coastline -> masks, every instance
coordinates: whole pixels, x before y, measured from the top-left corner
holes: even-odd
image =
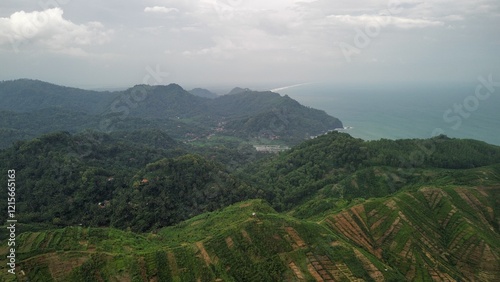
[[[459,128],[454,128],[455,123],[446,118],[445,113],[454,109],[454,105],[463,101],[465,97],[469,96],[474,87],[457,86],[444,89],[433,87],[424,87],[414,90],[386,88],[358,90],[351,90],[330,85],[316,83],[311,85],[296,85],[282,89],[280,93],[288,95],[303,105],[323,110],[328,114],[340,119],[350,129],[340,129],[352,136],[363,140],[396,139],[421,139],[430,138],[436,135],[444,134],[452,138],[474,139],[500,146],[500,130],[497,124],[500,122],[500,113],[494,106],[500,104],[500,96],[492,96],[466,118],[462,118]],[[458,119],[460,115],[452,113],[451,117]]]

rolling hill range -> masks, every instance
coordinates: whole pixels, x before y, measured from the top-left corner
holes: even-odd
[[[497,281],[500,277],[500,240],[498,225],[499,187],[456,187],[442,188],[426,187],[413,191],[401,192],[387,198],[367,200],[338,211],[330,211],[309,220],[300,220],[285,214],[278,213],[261,200],[241,202],[216,212],[203,214],[175,226],[163,229],[156,234],[142,235],[106,228],[68,227],[61,229],[22,233],[18,240],[20,247],[18,251],[20,278],[35,281],[414,281]],[[3,246],[0,253],[5,258],[7,251]],[[6,270],[2,269],[3,278],[7,281]]]
[[[17,80],[0,82],[0,117],[0,146],[5,148],[16,140],[33,138],[45,133],[61,130],[76,133],[86,129],[96,130],[108,133],[116,131],[148,129],[168,130],[170,136],[183,141],[205,139],[215,136],[231,136],[256,142],[267,142],[278,139],[290,145],[299,143],[309,137],[342,127],[342,123],[336,118],[329,116],[325,112],[305,107],[289,97],[270,92],[247,91],[240,93],[215,97],[199,89],[192,94],[176,84],[152,86],[138,85],[123,91],[105,92],[92,91],[60,86],[36,80],[21,79]],[[202,92],[212,98],[208,98],[197,96]]]
[[[428,139],[364,141],[339,132],[332,132],[307,141],[277,155],[258,158],[245,149],[238,153],[193,147],[169,137],[164,131],[143,129],[139,131],[117,131],[110,134],[88,131],[73,135],[66,132],[51,133],[29,141],[19,141],[9,148],[0,150],[1,170],[16,169],[16,203],[18,218],[16,253],[18,265],[16,278],[7,272],[5,260],[8,249],[5,235],[0,236],[1,279],[8,281],[24,280],[37,281],[497,281],[500,277],[500,147],[473,140],[453,139],[443,136]],[[230,160],[242,162],[233,171],[227,169]],[[6,175],[0,175],[0,182],[7,183]],[[5,202],[0,204],[0,209],[7,210]]]

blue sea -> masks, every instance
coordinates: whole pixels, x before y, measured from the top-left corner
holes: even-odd
[[[491,144],[500,145],[500,90],[498,86],[492,93],[483,86],[479,95],[475,94],[476,88],[481,82],[458,85],[411,85],[343,86],[323,83],[307,84],[275,90],[280,94],[289,96],[304,105],[323,110],[332,116],[339,118],[343,123],[345,127],[352,127],[344,131],[351,135],[365,140],[415,138],[428,138],[440,134],[444,134],[450,137],[465,138],[481,140]]]

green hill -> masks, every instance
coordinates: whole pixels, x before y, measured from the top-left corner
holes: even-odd
[[[228,130],[236,132],[236,135],[249,134],[260,137],[271,139],[283,139],[289,141],[301,141],[315,135],[321,134],[334,129],[343,127],[341,121],[335,118],[329,116],[323,111],[310,108],[301,105],[296,101],[287,96],[283,97],[276,93],[270,92],[257,92],[248,90],[228,95],[221,96],[217,99],[211,102],[217,114],[229,120],[226,126]]]
[[[273,158],[253,163],[238,172],[238,176],[265,193],[265,197],[278,211],[289,210],[311,198],[331,197],[340,198],[349,201],[358,197],[368,198],[385,196],[405,188],[424,185],[469,183],[474,180],[475,186],[485,183],[496,183],[500,180],[495,173],[489,181],[485,176],[476,175],[465,169],[496,164],[496,172],[500,161],[500,147],[473,140],[450,139],[442,136],[431,139],[364,141],[344,133],[332,132],[301,144]]]
[[[173,224],[203,212],[210,211],[247,198],[255,192],[250,187],[229,174],[221,164],[198,155],[187,153],[188,147],[157,131],[138,131],[111,135],[95,132],[87,132],[75,135],[63,132],[48,134],[28,142],[19,142],[7,150],[0,151],[1,169],[5,171],[14,168],[17,172],[17,186],[24,188],[15,201],[21,222],[62,226],[82,224],[93,226],[111,226],[124,229],[129,228],[135,231],[145,231]],[[1,175],[0,179],[6,183],[6,175]],[[0,204],[0,208],[6,209],[6,202]],[[1,220],[6,221],[6,214],[2,214]]]
[[[69,111],[89,113],[90,114],[97,114],[102,113],[111,102],[119,96],[120,92],[102,92],[86,90],[76,88],[61,86],[37,80],[23,79],[7,81],[0,82],[0,99],[2,102],[0,105],[0,110],[25,113],[29,112],[33,112],[48,108],[62,108]]]
[[[494,281],[500,278],[500,245],[499,222],[500,186],[494,187],[450,187],[444,188],[426,187],[410,192],[402,192],[392,197],[384,199],[372,199],[343,211],[326,217],[323,222],[334,232],[341,234],[348,241],[364,249],[403,274],[410,281],[428,281],[432,280],[445,281]]]
[[[218,97],[218,95],[206,89],[200,88],[195,88],[191,90],[188,92],[196,96],[213,99]]]
[[[54,133],[26,142],[17,142],[13,147],[0,151],[1,167],[4,171],[13,168],[18,171],[19,183],[25,192],[17,199],[23,222],[50,224],[61,226],[83,223],[92,226],[110,226],[138,231],[146,231],[170,225],[198,214],[220,208],[232,203],[251,198],[265,199],[278,211],[296,211],[299,218],[306,218],[310,212],[299,208],[304,204],[323,199],[330,199],[312,209],[317,210],[338,205],[346,205],[359,198],[383,197],[399,191],[428,186],[444,187],[451,185],[490,186],[500,183],[500,148],[477,141],[441,138],[422,140],[374,141],[366,142],[343,133],[334,132],[311,140],[273,157],[261,158],[256,151],[246,147],[235,149],[220,147],[213,149],[203,147],[197,148],[176,141],[162,131],[152,130],[118,131],[110,135],[89,131],[80,134]],[[431,143],[433,151],[420,151]],[[416,152],[423,154],[417,159],[412,159]],[[0,175],[0,181],[7,181],[5,175]],[[448,162],[447,155],[452,156],[453,162]],[[0,209],[7,203],[0,203]]]
[[[0,170],[16,169],[16,244],[17,276],[7,273],[8,232],[0,233],[0,281],[486,281],[499,281],[500,275],[500,147],[473,140],[452,139],[445,136],[427,139],[364,141],[339,132],[332,132],[302,143],[284,152],[264,158],[246,147],[200,147],[177,141],[164,131],[155,129],[114,131],[110,134],[92,131],[73,134],[66,132],[50,133],[29,141],[17,141],[9,148],[0,150]],[[0,173],[0,182],[7,183],[7,176]],[[7,202],[0,202],[0,209],[7,210]],[[254,95],[248,91],[236,95]],[[7,222],[6,213],[0,220]]]
[[[172,227],[165,228],[156,234],[142,235],[105,228],[70,227],[40,232],[24,232],[18,238],[18,257],[19,261],[18,278],[39,281],[161,281],[326,281],[330,280],[361,281],[423,281],[438,280],[495,281],[500,278],[499,263],[499,187],[483,188],[461,187],[439,188],[425,187],[412,192],[401,192],[391,197],[369,200],[342,210],[327,212],[317,220],[301,220],[275,211],[262,200],[254,200],[235,204],[219,211],[203,214]],[[7,282],[9,277],[3,263],[2,276]],[[6,255],[6,247],[0,249],[2,258]]]
[[[151,129],[168,130],[170,136],[178,140],[187,141],[208,140],[214,136],[239,138],[243,141],[278,139],[288,144],[296,144],[308,138],[342,126],[339,120],[321,111],[305,107],[289,97],[270,92],[258,92],[250,91],[238,94],[208,98],[200,97],[190,93],[177,84],[152,86],[146,85],[138,85],[122,91],[106,92],[91,91],[61,86],[35,80],[22,79],[18,80],[0,82],[0,117],[0,148],[7,147],[17,140],[28,139],[47,133],[60,130],[76,133],[86,129],[97,130],[108,133],[113,131]]]

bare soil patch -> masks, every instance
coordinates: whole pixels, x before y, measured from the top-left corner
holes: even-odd
[[[212,263],[211,259],[206,250],[204,247],[203,243],[200,241],[195,243],[197,244],[196,245],[199,250],[201,255],[207,266],[211,264]]]
[[[290,262],[289,264],[290,270],[291,268],[297,278],[300,280],[304,280],[305,279],[303,274],[294,262]]]
[[[229,235],[226,239],[225,237],[225,241],[226,243],[228,248],[231,249],[234,247],[234,243],[231,237]]]
[[[296,230],[292,227],[286,227],[285,229],[289,236],[291,237],[295,244],[292,244],[293,249],[304,248],[307,246],[306,244],[299,235]]]

